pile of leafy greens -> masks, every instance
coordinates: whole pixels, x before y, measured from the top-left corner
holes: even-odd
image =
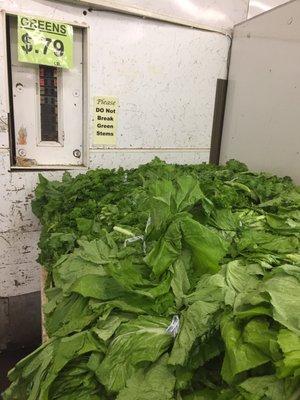
[[[49,340],[33,353],[18,363],[9,374],[11,385],[4,395],[5,400],[176,400],[295,400],[300,398],[300,191],[289,178],[278,178],[267,174],[250,172],[245,165],[233,160],[223,167],[203,164],[195,166],[168,165],[158,159],[134,170],[94,170],[75,177],[65,174],[62,181],[49,181],[41,176],[32,208],[42,223],[39,261],[48,270],[47,295],[48,301],[44,308],[45,324]]]

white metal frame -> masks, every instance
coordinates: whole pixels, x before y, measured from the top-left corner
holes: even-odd
[[[231,37],[232,35],[232,29],[219,28],[201,24],[196,24],[195,22],[191,21],[181,18],[159,13],[136,7],[127,5],[119,4],[110,0],[64,0],[64,2],[76,4],[77,5],[94,7],[97,9],[112,11],[133,15],[174,24],[193,28],[213,32],[219,33]],[[63,2],[60,0],[54,0],[58,2]]]
[[[89,126],[88,120],[89,116],[88,112],[89,108],[89,42],[90,28],[88,24],[78,22],[67,19],[58,19],[58,22],[65,23],[82,29],[83,35],[83,71],[82,75],[83,93],[82,99],[83,103],[83,115],[82,122],[83,120],[82,133],[83,142],[82,153],[82,165],[36,165],[27,167],[23,166],[21,167],[12,164],[10,168],[12,171],[15,170],[86,170],[89,166],[89,134],[88,130]],[[4,46],[1,50],[0,57],[2,56],[4,61],[4,73],[3,80],[6,84],[3,84],[5,94],[3,96],[3,108],[8,114],[12,111],[10,109],[9,96],[8,72],[7,57],[7,46],[6,23],[6,16],[11,16],[18,17],[18,15],[36,16],[37,17],[44,18],[36,13],[30,14],[17,12],[7,11],[3,9],[0,9],[0,19],[2,28],[0,32],[3,36],[3,40]],[[12,151],[12,143],[10,136],[12,132],[8,131],[10,147],[10,151]],[[60,143],[55,142],[50,146],[61,146]],[[39,142],[40,146],[44,142]]]
[[[60,112],[58,115],[58,140],[56,141],[42,141],[41,134],[41,121],[39,118],[38,123],[39,127],[38,131],[37,142],[37,147],[63,147],[64,145],[64,136],[62,133],[62,118]],[[62,76],[61,69],[58,69],[58,73],[57,78],[58,83],[57,87],[59,88],[57,93],[58,109],[60,109],[60,104],[62,101],[62,94],[60,89],[62,84],[63,77]],[[40,87],[39,85],[38,100],[38,104],[40,104]]]

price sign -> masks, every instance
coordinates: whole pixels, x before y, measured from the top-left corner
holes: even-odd
[[[35,17],[18,16],[18,60],[21,62],[25,62],[65,68],[71,68],[73,61],[73,27],[70,25],[54,21],[46,20]]]

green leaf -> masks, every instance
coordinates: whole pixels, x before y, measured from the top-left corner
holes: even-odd
[[[120,391],[116,399],[119,400],[174,400],[174,394],[175,378],[167,364],[168,356],[163,356],[160,360],[155,363],[148,369],[138,369],[127,382],[125,388]]]
[[[236,375],[264,364],[270,361],[270,357],[259,349],[260,346],[255,346],[251,343],[246,342],[244,335],[243,328],[229,315],[225,315],[221,321],[221,332],[225,345],[225,355],[221,373],[224,380],[228,383],[232,383]]]
[[[277,367],[277,377],[282,378],[295,375],[300,377],[300,336],[286,329],[282,329],[279,333],[278,338],[278,343],[283,353],[283,359],[276,363]]]
[[[166,318],[141,316],[136,319],[122,324],[115,334],[115,336],[110,345],[103,361],[99,368],[96,372],[99,379],[109,392],[116,392],[125,387],[127,381],[134,373],[137,369],[137,365],[142,362],[155,362],[168,348],[172,341],[172,337],[165,332],[170,322]]]
[[[273,307],[273,318],[292,331],[299,335],[300,333],[300,289],[299,291],[300,283],[300,273],[298,274],[298,278],[280,269],[276,274],[276,270],[273,276],[265,282],[265,288],[271,298],[271,303]],[[294,267],[287,267],[287,272],[291,269],[294,273]]]
[[[215,390],[207,389],[203,389],[205,390],[198,391],[194,393],[183,397],[183,400],[215,400],[217,394]]]
[[[83,276],[73,283],[69,289],[70,292],[77,293],[84,297],[90,298],[94,298],[100,300],[108,300],[116,298],[124,295],[125,291],[113,278],[107,276],[93,275],[92,274]]]
[[[186,253],[186,254],[183,253],[175,262],[171,268],[173,275],[171,282],[171,286],[174,294],[177,308],[180,308],[183,302],[184,297],[189,291],[191,285],[189,280],[188,273],[191,268],[191,259],[190,254]]]
[[[219,270],[219,263],[226,254],[229,246],[229,243],[216,233],[194,220],[186,216],[181,223],[181,227],[183,234],[184,240],[191,249],[196,269],[202,274],[207,272],[214,273]]]
[[[197,301],[190,306],[189,306],[187,310],[182,313],[182,317],[179,324],[181,325],[179,334],[175,341],[170,358],[169,363],[173,365],[184,365],[188,358],[191,349],[196,339],[209,333],[217,324],[216,314],[220,305],[216,302],[209,303],[201,301]]]

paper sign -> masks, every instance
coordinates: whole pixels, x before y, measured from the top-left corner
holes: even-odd
[[[31,63],[66,68],[71,68],[73,63],[73,26],[51,20],[46,20],[36,17],[18,16],[18,17],[18,61],[23,62]]]
[[[118,99],[114,97],[106,96],[94,97],[94,130],[93,145],[115,145],[116,143],[117,113],[118,115]]]

